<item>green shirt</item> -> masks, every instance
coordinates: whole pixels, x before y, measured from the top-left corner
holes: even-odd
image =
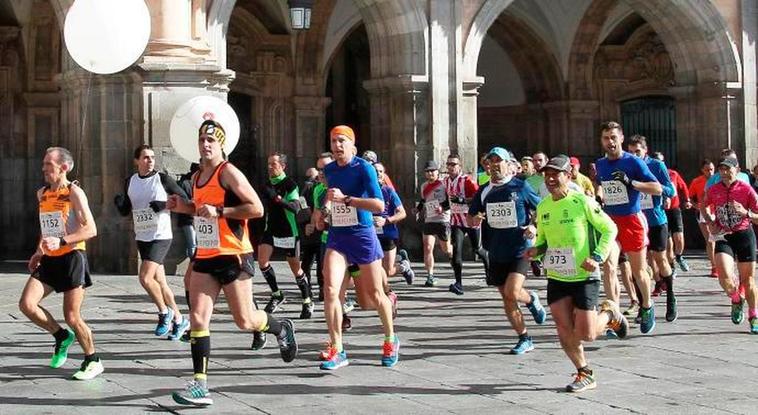
[[[581,281],[600,278],[600,271],[588,272],[580,266],[592,253],[606,259],[617,234],[617,227],[611,219],[593,199],[577,191],[569,191],[567,196],[555,202],[551,195],[543,199],[537,207],[537,240],[535,245],[541,254],[546,252],[543,261],[548,278],[569,282]]]
[[[313,204],[315,209],[322,209],[326,191],[327,191],[327,187],[324,184],[319,182],[315,187],[313,191],[313,199],[314,197]],[[328,231],[323,231],[321,237],[321,242],[325,244],[327,241]]]
[[[544,177],[540,174],[537,173],[528,177],[525,181],[530,185],[535,192],[539,192],[540,187],[541,187],[544,182]]]

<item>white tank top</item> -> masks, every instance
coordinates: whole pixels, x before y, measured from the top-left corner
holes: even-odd
[[[157,213],[148,205],[152,201],[157,201],[166,202],[168,196],[161,182],[159,172],[142,179],[136,172],[130,179],[128,190],[128,195],[132,205],[132,216],[135,234],[135,239],[138,241],[149,242],[155,240],[169,240],[173,238],[172,232],[170,212],[165,209]]]

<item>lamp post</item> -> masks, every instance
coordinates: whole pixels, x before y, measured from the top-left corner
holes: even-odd
[[[315,0],[290,0],[288,1],[290,12],[290,17],[292,29],[297,30],[306,30],[310,28],[311,14],[312,7]]]

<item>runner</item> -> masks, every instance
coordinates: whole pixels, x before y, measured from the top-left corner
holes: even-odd
[[[721,181],[708,188],[705,202],[700,211],[715,238],[715,259],[719,272],[719,281],[726,294],[731,298],[732,306],[731,319],[734,324],[740,324],[744,320],[743,303],[745,299],[740,292],[740,288],[744,286],[745,296],[747,301],[750,330],[753,334],[758,334],[758,300],[754,278],[756,255],[756,241],[751,222],[758,223],[758,196],[749,184],[737,179],[739,167],[736,157],[724,157],[719,162],[718,168]],[[739,281],[739,287],[735,287],[733,280],[734,264],[736,258]],[[713,207],[714,216],[704,206]]]
[[[49,367],[60,368],[66,361],[70,345],[77,339],[84,353],[84,359],[79,370],[71,377],[76,380],[89,380],[103,372],[104,368],[95,350],[92,332],[82,317],[80,311],[85,295],[85,288],[92,286],[85,249],[85,242],[97,235],[96,225],[90,210],[85,192],[74,182],[69,181],[67,176],[74,166],[72,155],[66,148],[52,147],[46,150],[42,168],[46,185],[37,191],[41,232],[40,241],[27,266],[32,275],[27,281],[19,302],[20,311],[39,327],[52,334],[55,340],[54,352]],[[64,329],[40,303],[54,291],[63,294],[63,313],[69,329]]]
[[[627,254],[633,276],[641,291],[641,320],[640,329],[643,334],[651,333],[655,326],[655,316],[650,294],[650,277],[647,270],[646,248],[649,243],[647,233],[647,222],[644,215],[640,212],[640,193],[660,195],[662,191],[661,186],[642,160],[622,150],[624,136],[621,124],[611,121],[602,124],[600,129],[602,146],[607,156],[596,161],[597,180],[602,186],[600,194],[605,204],[605,210],[616,224],[618,229],[617,241],[621,250]],[[616,273],[618,254],[612,253],[604,264],[603,274],[605,293],[614,303],[618,304],[619,288]]]
[[[477,185],[481,186],[489,182],[490,178],[489,169],[489,165],[487,159],[487,152],[480,155],[479,161],[479,165],[477,169]]]
[[[511,354],[522,354],[534,349],[533,340],[529,335],[518,303],[526,304],[536,323],[543,324],[547,315],[535,291],[528,292],[523,287],[529,265],[523,256],[527,248],[527,240],[535,237],[536,229],[530,222],[531,214],[539,202],[539,198],[532,188],[525,182],[514,177],[515,171],[509,166],[510,154],[503,147],[494,147],[487,155],[490,167],[491,179],[489,184],[479,188],[470,205],[468,216],[470,226],[482,226],[485,233],[484,245],[489,253],[490,262],[488,270],[489,282],[497,287],[503,301],[505,313],[512,327],[520,337],[517,343],[510,351]]]
[[[382,263],[388,278],[393,276],[399,271],[403,276],[408,285],[412,285],[415,274],[411,268],[410,263],[407,259],[400,258],[399,264],[396,265],[397,244],[399,240],[399,231],[396,224],[406,218],[406,212],[396,191],[385,183],[385,166],[381,163],[377,161],[374,165],[384,201],[384,210],[378,214],[374,214],[374,223],[376,231],[384,256]],[[391,291],[387,279],[383,283],[385,292],[389,296]],[[397,295],[392,291],[392,297]]]
[[[300,240],[296,218],[297,213],[302,208],[297,183],[286,175],[287,157],[284,153],[275,152],[270,154],[267,161],[269,178],[264,187],[264,203],[266,207],[266,227],[259,247],[258,254],[259,267],[271,290],[271,297],[264,309],[267,313],[275,313],[285,301],[285,295],[279,288],[274,270],[269,261],[275,250],[283,253],[294,277],[301,294],[302,300],[301,319],[311,319],[314,308],[311,287],[307,277],[301,268],[300,261]]]
[[[298,350],[293,323],[289,320],[279,320],[264,311],[253,310],[252,293],[252,246],[248,237],[247,218],[263,216],[263,207],[256,193],[242,173],[235,167],[224,160],[225,133],[222,126],[213,120],[203,122],[199,130],[198,144],[201,156],[200,170],[193,178],[193,199],[189,203],[174,195],[169,196],[167,206],[172,211],[194,215],[198,246],[191,276],[189,289],[192,307],[191,316],[191,349],[194,377],[184,390],[173,392],[172,397],[177,403],[185,405],[206,406],[214,403],[208,391],[207,374],[211,346],[209,329],[215,301],[222,289],[234,320],[241,330],[252,332],[256,330],[273,334],[277,337],[282,358],[286,362],[291,362],[296,356]]]
[[[649,241],[648,250],[650,254],[649,260],[655,276],[660,276],[655,280],[660,280],[661,288],[665,287],[667,297],[666,316],[666,321],[673,322],[678,318],[677,302],[673,286],[677,271],[671,267],[667,258],[668,230],[667,218],[663,206],[663,198],[670,199],[677,195],[665,164],[661,161],[648,156],[648,150],[645,136],[634,135],[629,140],[628,151],[643,160],[662,188],[661,196],[656,195],[642,194],[640,204],[648,224],[648,237]]]
[[[619,338],[627,337],[628,323],[616,303],[606,300],[597,308],[600,279],[600,265],[611,252],[617,232],[616,226],[593,199],[578,192],[570,191],[568,187],[572,168],[568,156],[558,155],[550,160],[543,168],[545,180],[551,194],[540,202],[537,208],[538,239],[535,247],[527,251],[527,257],[543,256],[548,280],[547,296],[562,348],[577,369],[576,377],[572,383],[566,386],[567,392],[580,392],[597,387],[595,376],[584,355],[583,342],[591,342],[611,327]]]
[[[139,281],[158,309],[158,323],[154,331],[155,336],[168,335],[168,339],[177,341],[190,325],[189,319],[183,317],[177,306],[173,293],[167,282],[163,262],[173,240],[170,212],[165,208],[168,195],[177,195],[187,200],[187,195],[170,176],[155,170],[155,153],[149,145],[144,144],[137,147],[133,153],[138,172],[125,180],[124,194],[116,196],[115,201],[116,206],[122,216],[132,216],[136,241],[141,260],[139,271]]]
[[[595,191],[594,186],[591,179],[580,172],[581,163],[579,159],[575,157],[570,157],[571,169],[570,175],[571,177],[571,182],[575,183],[581,187],[583,192],[594,199],[595,195]]]
[[[302,191],[300,197],[300,209],[297,215],[298,230],[301,237],[301,268],[306,276],[308,286],[312,287],[312,269],[314,261],[316,266],[317,283],[321,291],[323,277],[321,273],[321,267],[322,267],[320,251],[321,247],[321,232],[317,231],[311,221],[312,214],[314,210],[314,191],[319,183],[319,171],[315,168],[311,167],[306,172],[306,179],[302,187]]]
[[[381,264],[383,256],[374,228],[372,213],[379,213],[385,208],[375,171],[368,162],[355,156],[355,134],[350,127],[341,125],[333,128],[330,133],[330,146],[336,160],[325,166],[324,172],[328,186],[326,198],[331,212],[330,230],[324,259],[325,297],[324,311],[330,338],[330,343],[325,361],[319,366],[324,370],[333,370],[346,366],[349,362],[342,343],[340,290],[349,264],[358,264],[361,275],[354,280],[362,310],[377,309],[384,331],[384,340],[381,362],[383,366],[392,367],[398,362],[400,341],[394,332],[391,302],[382,289],[384,271]],[[321,211],[316,211],[316,221],[323,222]]]
[[[463,249],[464,235],[468,237],[475,255],[482,261],[485,272],[488,268],[487,252],[481,247],[480,227],[468,227],[466,217],[470,203],[478,188],[477,184],[469,177],[462,173],[460,157],[454,153],[448,156],[446,164],[448,176],[443,180],[451,210],[451,221],[452,257],[451,264],[454,272],[455,282],[449,286],[449,291],[459,295],[464,295],[462,281]]]
[[[698,225],[704,239],[707,256],[711,265],[710,277],[715,279],[719,277],[714,258],[714,252],[715,242],[712,238],[708,227],[704,217],[699,213],[704,206],[705,196],[705,186],[709,178],[714,175],[715,166],[709,159],[704,159],[701,163],[701,175],[692,180],[689,187],[689,191],[693,205],[696,210],[698,219]]]
[[[539,192],[539,189],[543,186],[544,182],[544,178],[541,172],[542,167],[546,164],[548,160],[547,155],[543,152],[539,151],[532,155],[532,162],[535,170],[535,174],[527,178],[526,181],[531,187],[535,192]]]
[[[421,187],[421,198],[416,207],[417,214],[421,215],[424,219],[422,238],[425,268],[428,274],[424,287],[432,287],[436,285],[436,279],[434,275],[434,247],[436,242],[448,258],[452,258],[452,247],[450,241],[450,204],[443,181],[439,179],[439,167],[437,161],[430,160],[426,162],[425,171],[426,182]]]
[[[668,222],[669,232],[669,238],[667,252],[667,257],[672,268],[677,264],[683,272],[687,272],[690,268],[686,260],[683,256],[684,246],[684,228],[681,207],[689,210],[692,206],[687,185],[679,173],[675,170],[669,168],[668,172],[677,194],[672,198],[664,200],[664,206]],[[653,156],[661,161],[665,160],[664,154],[656,151]]]
[[[318,222],[316,219],[317,212],[323,209],[327,191],[326,180],[324,176],[324,167],[333,161],[333,155],[329,152],[325,152],[320,154],[317,160],[318,182],[313,190],[313,199],[312,201],[314,208],[311,219],[311,222],[320,238],[319,255],[317,274],[317,281],[319,288],[318,301],[324,301],[324,288],[323,265],[323,260],[326,249],[326,245],[328,236],[328,230],[317,228]]]

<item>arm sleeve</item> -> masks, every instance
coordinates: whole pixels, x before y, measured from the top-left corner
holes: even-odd
[[[391,201],[395,208],[393,211],[389,212],[390,216],[394,215],[399,207],[402,207],[402,202],[397,193],[393,190],[391,190],[390,195]]]
[[[283,198],[282,202],[285,209],[289,210],[294,213],[297,214],[301,208],[299,198],[299,190],[297,184],[294,183],[294,181],[289,181],[287,192]]]
[[[543,222],[538,220],[536,226],[537,224],[537,235],[534,247],[537,248],[540,253],[543,253],[547,249],[546,232],[545,233]],[[540,206],[538,204],[537,211],[537,217],[540,217],[543,209],[540,209]]]
[[[128,191],[130,180],[130,178],[126,178],[124,182],[123,198],[121,198],[117,195],[114,201],[117,209],[119,213],[123,216],[128,216],[132,211],[132,205],[130,199],[128,195]]]
[[[368,198],[383,200],[381,189],[380,189],[376,172],[373,167],[372,167],[366,163],[364,170],[364,187],[366,190],[366,194]]]
[[[754,212],[758,212],[758,195],[751,185],[749,187],[750,192],[749,205],[751,206],[745,207],[749,210]]]
[[[617,227],[613,221],[593,199],[585,198],[585,210],[588,221],[594,229],[600,233],[600,239],[597,244],[593,253],[600,255],[605,260],[610,252],[611,245],[616,239],[617,232]]]
[[[671,180],[667,170],[663,164],[664,163],[657,163],[655,175],[658,181],[662,187],[662,197],[672,198],[676,196],[676,190]]]
[[[478,189],[478,186],[470,177],[466,176],[466,179],[464,185],[464,189],[465,197],[468,198],[473,197],[474,193],[475,195]]]
[[[170,195],[177,195],[185,199],[189,198],[188,197],[187,193],[182,189],[174,179],[167,174],[160,172],[158,172],[160,179],[165,191]]]
[[[643,182],[657,182],[658,180],[647,165],[643,160],[635,157],[634,160],[637,166],[637,177],[631,179],[636,180]]]
[[[676,181],[677,187],[678,193],[679,191],[680,200],[682,200],[686,201],[690,200],[690,196],[689,191],[686,184],[682,178],[681,175],[677,175]]]

